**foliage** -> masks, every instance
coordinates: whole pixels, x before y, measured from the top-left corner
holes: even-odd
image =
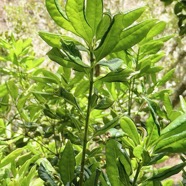
[[[52,48],[47,54],[50,59],[59,65],[56,72],[52,72],[40,66],[44,59],[36,59],[32,49],[31,40],[17,40],[12,36],[8,39],[1,39],[0,44],[2,51],[1,57],[2,67],[0,72],[3,77],[0,87],[0,101],[1,117],[0,121],[2,141],[1,145],[0,180],[1,185],[48,185],[53,186],[57,185],[114,186],[125,185],[129,186],[142,185],[168,185],[164,180],[181,171],[185,166],[185,159],[182,155],[182,163],[172,167],[165,167],[161,169],[155,169],[153,165],[174,153],[184,153],[186,132],[184,130],[186,119],[185,100],[181,97],[182,109],[178,110],[173,109],[169,98],[170,90],[161,88],[172,76],[175,70],[171,70],[159,80],[158,75],[163,68],[157,64],[165,55],[161,49],[165,42],[169,40],[172,36],[159,36],[165,28],[165,23],[154,19],[144,20],[139,23],[138,19],[145,11],[145,6],[125,13],[119,13],[113,16],[108,12],[103,12],[103,0],[90,1],[76,0],[68,0],[64,9],[57,0],[46,0],[46,7],[54,22],[65,30],[70,31],[73,35],[69,36],[45,32],[39,32],[40,37]]]
[[[185,25],[186,16],[185,12],[186,8],[186,1],[184,0],[179,1],[177,0],[160,0],[162,1],[166,4],[164,5],[169,5],[175,1],[177,3],[174,6],[174,12],[178,19],[178,26],[180,30],[179,33],[181,36],[186,34],[186,23]]]

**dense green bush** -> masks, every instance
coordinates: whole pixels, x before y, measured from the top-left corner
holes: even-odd
[[[8,39],[1,39],[0,44],[2,52],[1,57],[2,67],[0,72],[3,78],[0,88],[0,108],[1,112],[0,126],[1,142],[0,181],[1,185],[6,186],[26,185],[31,186],[49,185],[54,186],[58,185],[97,186],[117,186],[124,185],[129,186],[173,185],[172,180],[164,180],[184,169],[186,163],[183,155],[186,145],[185,141],[186,105],[185,101],[181,96],[181,110],[173,110],[169,96],[170,90],[164,89],[163,85],[172,77],[175,69],[171,70],[159,80],[158,74],[164,68],[157,63],[166,55],[161,49],[171,36],[159,36],[166,27],[164,22],[153,19],[137,21],[144,12],[146,7],[139,8],[125,13],[119,13],[113,16],[108,12],[103,12],[103,0],[86,0],[68,0],[64,10],[57,0],[46,0],[46,6],[50,15],[57,25],[72,33],[70,36],[44,32],[39,32],[40,37],[52,48],[47,54],[50,59],[59,65],[56,72],[52,72],[40,66],[44,59],[36,59],[30,40],[16,40],[13,36]],[[183,162],[175,166],[156,169],[153,165],[175,153],[179,153]]]

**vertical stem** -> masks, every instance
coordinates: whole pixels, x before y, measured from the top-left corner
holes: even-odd
[[[141,164],[139,162],[138,166],[134,179],[132,186],[135,186],[138,178],[138,176],[140,172],[141,168]]]
[[[83,184],[83,183],[84,168],[85,164],[86,148],[88,140],[87,139],[88,135],[89,121],[90,114],[91,110],[91,100],[93,91],[93,87],[94,81],[93,83],[94,70],[93,65],[94,61],[93,54],[94,53],[90,52],[90,56],[91,68],[89,80],[90,81],[89,84],[89,88],[88,103],[86,115],[85,125],[84,132],[83,146],[82,155],[81,164],[80,179],[79,186],[82,186]]]

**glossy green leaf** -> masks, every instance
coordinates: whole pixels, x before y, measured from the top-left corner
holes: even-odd
[[[165,128],[161,131],[161,135],[168,136],[172,134],[175,135],[173,134],[178,134],[180,132],[184,131],[184,128],[186,124],[186,114],[184,114],[180,116],[173,121]]]
[[[59,34],[55,34],[47,32],[39,32],[39,36],[50,46],[52,47],[61,48],[61,36]]]
[[[135,144],[138,145],[140,142],[138,132],[136,126],[132,120],[128,117],[125,116],[121,118],[120,121],[120,125],[122,129],[127,135],[128,137],[132,139]]]
[[[117,166],[118,150],[118,145],[116,141],[114,140],[109,140],[108,142],[107,140],[106,147],[106,172],[108,176],[110,182],[112,186],[121,186],[123,185],[120,180],[118,176],[119,175],[119,171]]]
[[[166,23],[162,21],[159,22],[154,25],[154,27],[152,27],[152,28],[147,35],[146,40],[148,40],[156,36],[162,32],[163,32],[166,26]]]
[[[100,129],[95,132],[94,136],[96,136],[101,135],[105,133],[111,128],[114,128],[117,124],[118,126],[118,124],[120,117],[118,116],[116,117],[112,120],[110,121],[106,124],[104,125],[106,126],[104,126]]]
[[[141,41],[141,40],[145,38],[146,35],[152,27],[154,25],[155,21],[153,20],[147,20],[145,21],[140,23],[136,25],[126,29],[121,33],[119,41],[115,47],[114,47],[113,51],[115,52],[128,49],[130,48]]]
[[[66,30],[70,31],[76,34],[76,32],[72,25],[66,16],[64,11],[62,9],[60,5],[58,0],[45,0],[46,4],[46,7],[51,17],[55,22],[58,25]]]
[[[80,97],[84,97],[86,95],[89,88],[89,81],[83,81],[76,87],[75,91],[74,96]]]
[[[102,20],[103,12],[103,1],[101,0],[97,0],[91,1],[93,0],[87,0],[86,3],[87,3],[86,6],[86,18],[87,22],[90,26],[92,28],[93,34],[95,34],[98,26],[101,20]]]
[[[148,179],[148,180],[153,181],[153,180],[157,181],[161,181],[167,178],[169,178],[169,177],[178,173],[186,166],[186,165],[185,161],[184,163],[181,163],[165,170],[164,171],[159,173]]]
[[[62,153],[61,154],[59,162],[59,169],[62,181],[63,181],[63,182],[65,186],[68,182],[70,183],[73,179],[75,175],[74,176],[75,166],[75,157],[73,148],[72,144],[68,141]]]
[[[97,61],[101,60],[103,58],[112,52],[117,50],[113,50],[118,44],[123,37],[121,37],[123,29],[130,25],[139,18],[144,11],[146,9],[142,8],[141,8],[134,10],[125,14],[119,14],[115,15],[107,33],[105,37],[103,37],[99,47],[96,49],[95,53]],[[121,48],[120,50],[124,50],[126,48]],[[119,46],[118,49],[117,51],[119,51]]]
[[[100,79],[101,80],[105,82],[126,82],[124,83],[128,84],[128,81],[130,76],[132,72],[132,70],[128,69],[122,69],[118,71],[114,71],[109,73],[105,76]]]
[[[112,106],[114,102],[114,101],[106,97],[105,97],[101,99],[95,107],[95,109],[102,110],[104,110]]]
[[[16,85],[14,80],[11,80],[6,83],[7,87],[8,90],[10,94],[14,101],[17,99],[19,92],[18,87]]]
[[[75,0],[77,1],[71,0],[67,0],[66,5],[66,13],[74,29],[78,34],[79,35],[86,41],[90,44],[92,40],[93,36],[93,34],[92,30],[87,22],[85,18],[84,6],[84,0]]]
[[[110,67],[108,68],[112,71],[118,70],[116,69],[120,68],[121,64],[122,66],[123,60],[118,58],[116,58],[106,61],[101,61],[96,64],[100,64],[99,65]]]
[[[53,178],[43,165],[42,163],[41,163],[38,169],[38,173],[39,177],[47,183],[51,185],[49,186],[57,186],[57,184],[55,182]]]
[[[111,22],[111,18],[110,14],[106,13],[104,13],[101,21],[97,28],[96,37],[97,40],[101,39],[107,31],[109,28]]]

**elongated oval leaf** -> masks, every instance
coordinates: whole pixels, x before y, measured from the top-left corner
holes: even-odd
[[[66,185],[69,181],[69,183],[73,180],[74,176],[75,166],[75,157],[73,148],[71,143],[69,142],[71,141],[68,141],[61,155],[59,162],[59,169],[62,181],[63,181],[64,185]]]
[[[86,11],[86,19],[91,28],[92,28],[93,33],[94,35],[97,29],[97,25],[98,26],[102,18],[103,14],[103,1],[101,0],[87,0]]]
[[[97,28],[96,36],[96,40],[98,40],[102,38],[107,31],[110,25],[112,19],[111,18],[110,14],[106,13],[105,12],[100,23]]]
[[[46,7],[50,15],[57,25],[58,25],[63,28],[76,34],[76,31],[75,30],[69,21],[66,17],[66,16],[59,4],[59,1],[57,0],[48,0],[44,1],[46,2]]]
[[[126,117],[122,117],[120,121],[120,125],[122,129],[128,136],[128,137],[132,139],[137,146],[140,142],[138,132],[136,126],[132,120],[128,117],[124,116]]]
[[[140,23],[127,29],[126,29],[121,33],[119,41],[113,50],[113,52],[115,52],[128,49],[130,48],[141,41],[141,40],[145,38],[145,37],[149,31],[153,26],[155,23],[155,21],[153,20],[147,20],[145,21]]]
[[[159,173],[148,179],[150,181],[154,181],[152,180],[157,181],[161,181],[167,178],[169,178],[169,177],[178,173],[186,166],[186,165],[185,161],[184,163],[181,163],[165,170],[163,172]]]
[[[119,177],[119,171],[117,166],[118,150],[118,145],[116,141],[114,140],[109,140],[106,144],[106,171],[110,182],[112,186],[121,186],[123,185],[120,180]]]
[[[102,40],[99,47],[96,49],[95,53],[97,61],[101,60],[103,58],[113,51],[113,50],[121,39],[119,36],[120,36],[124,28],[125,28],[130,25],[139,18],[144,11],[144,8],[140,8],[129,12],[125,14],[119,14],[115,15],[109,29],[107,34]],[[123,50],[122,48],[121,50]]]
[[[66,13],[73,27],[80,36],[86,41],[90,44],[92,40],[93,36],[93,34],[92,30],[86,21],[85,17],[84,6],[84,0],[67,0],[66,5]]]

